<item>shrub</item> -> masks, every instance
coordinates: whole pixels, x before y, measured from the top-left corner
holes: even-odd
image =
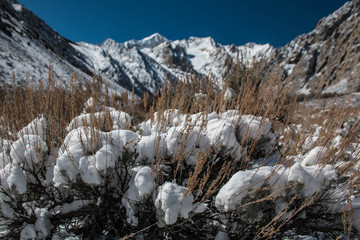
[[[321,220],[322,232],[327,236],[342,236],[355,237],[360,227],[360,211],[357,195],[359,183],[358,171],[359,147],[359,120],[352,109],[337,108],[335,104],[329,109],[308,109],[289,100],[287,91],[273,74],[265,82],[245,81],[236,93],[229,97],[226,90],[217,90],[210,76],[206,81],[192,77],[171,85],[166,83],[150,106],[147,93],[142,101],[131,94],[110,95],[98,76],[84,87],[73,81],[70,90],[57,86],[50,73],[48,84],[22,88],[15,86],[5,90],[6,94],[2,100],[0,174],[1,235],[10,239],[35,239],[76,237],[86,239],[109,239],[141,237],[145,239],[168,238],[179,239],[195,237],[205,239],[223,236],[234,238],[275,238],[310,234],[314,231],[321,234],[317,222]],[[290,105],[295,108],[291,111],[282,111]]]

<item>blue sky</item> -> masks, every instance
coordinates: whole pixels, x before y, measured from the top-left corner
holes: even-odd
[[[95,44],[100,43],[109,38],[122,42],[132,39],[141,39],[157,32],[172,40],[187,38],[191,36],[202,37],[212,36],[219,43],[241,45],[248,42],[269,43],[275,46],[282,46],[300,34],[308,32],[315,28],[318,21],[342,6],[347,1],[335,0],[254,0],[243,1],[223,0],[219,1],[207,0],[187,0],[175,1],[153,0],[24,0],[17,0],[32,11],[63,36],[74,41],[83,41]]]

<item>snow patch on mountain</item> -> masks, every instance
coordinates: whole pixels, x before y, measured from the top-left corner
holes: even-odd
[[[348,83],[348,78],[344,78],[346,79],[343,79],[337,83],[333,85],[330,86],[321,93],[331,93],[344,94],[346,92]]]
[[[13,2],[12,6],[16,11],[21,12],[22,10],[22,5],[14,3]]]

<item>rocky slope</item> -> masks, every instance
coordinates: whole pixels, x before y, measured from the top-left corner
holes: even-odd
[[[14,76],[18,83],[33,79],[43,81],[48,77],[49,66],[51,64],[56,78],[62,80],[62,84],[69,85],[70,77],[75,73],[81,81],[91,81],[93,70],[86,65],[85,60],[85,56],[70,45],[71,41],[61,36],[44,22],[27,9],[15,1],[9,0],[0,0],[0,84],[12,82]],[[115,91],[121,92],[126,90],[105,77],[104,81]]]
[[[360,0],[355,0],[347,3],[337,11],[325,18],[321,19],[314,30],[307,34],[301,35],[285,46],[276,50],[275,58],[280,67],[284,69],[286,76],[286,83],[292,85],[299,93],[308,94],[333,94],[331,93],[344,94],[360,91],[360,44],[359,40],[360,32]]]

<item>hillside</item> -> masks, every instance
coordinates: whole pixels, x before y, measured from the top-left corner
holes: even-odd
[[[275,61],[279,66],[283,68],[286,76],[286,84],[294,85],[294,89],[303,94],[329,94],[333,93],[342,94],[347,94],[360,91],[360,64],[360,44],[359,40],[360,28],[360,1],[356,0],[345,3],[345,5],[333,13],[319,21],[315,29],[309,33],[299,36],[285,46],[277,49],[275,52]]]
[[[61,36],[30,11],[15,1],[9,1],[0,1],[0,72],[0,83],[12,83],[14,76],[16,81],[21,82],[29,80],[43,81],[48,78],[49,66],[51,65],[56,78],[63,84],[69,86],[72,74],[77,74],[79,81],[91,81],[94,70],[87,67],[84,63],[85,56],[74,49],[71,45],[71,41]],[[120,86],[115,84],[104,76],[104,80],[114,91],[122,93],[126,90]]]

